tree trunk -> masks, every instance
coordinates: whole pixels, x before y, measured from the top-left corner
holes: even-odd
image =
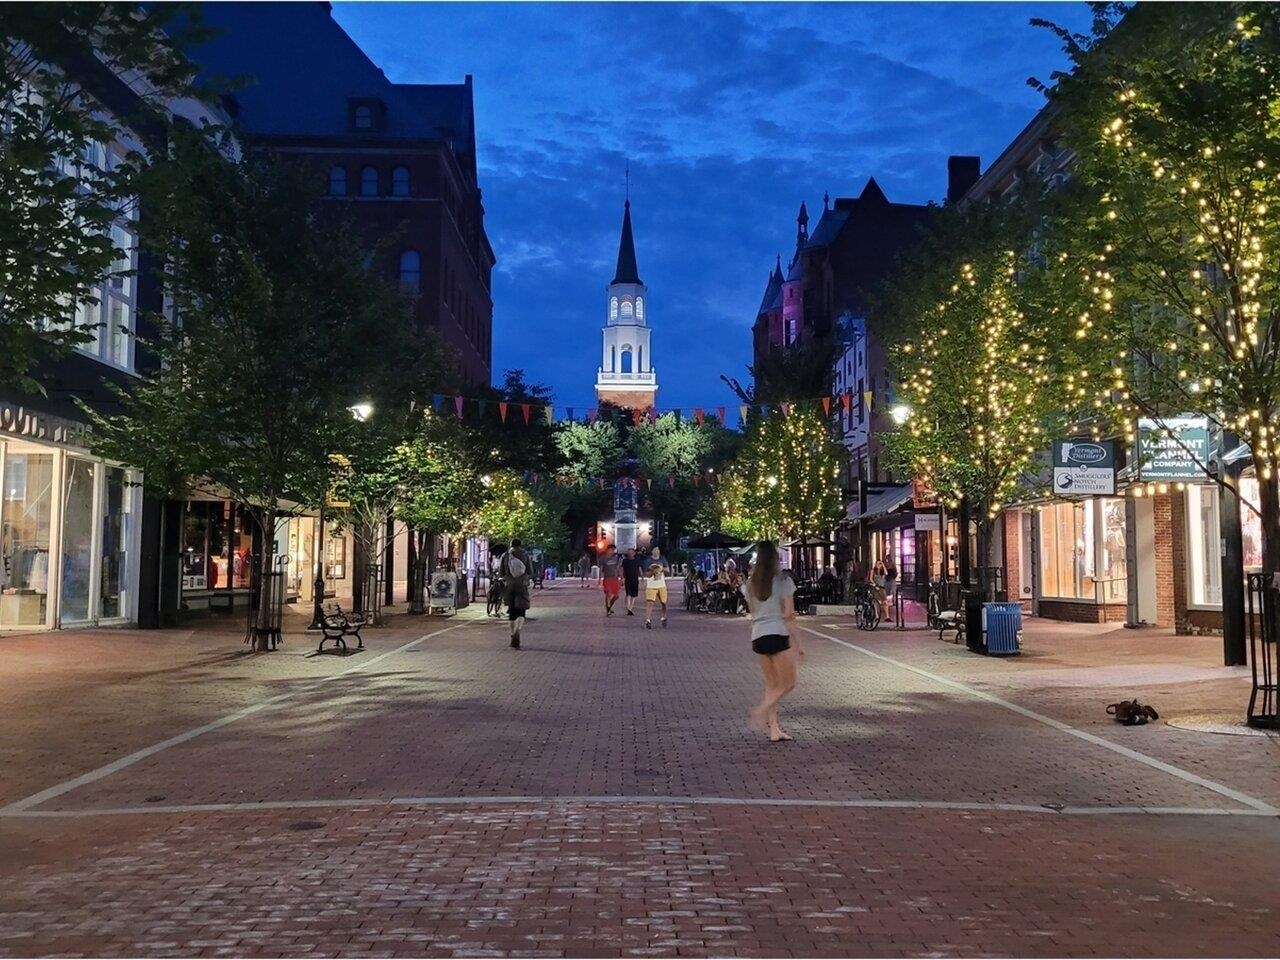
[[[1259,475],[1257,479],[1259,492],[1259,511],[1261,515],[1263,573],[1269,576],[1280,571],[1280,478],[1273,473],[1271,478],[1265,479]]]
[[[426,610],[425,596],[426,592],[429,562],[430,536],[424,531],[419,530],[413,532],[417,542],[412,571],[412,586],[410,614],[424,614]]]
[[[994,549],[994,530],[997,522],[984,509],[977,522],[977,542],[979,557],[979,583],[983,592],[984,602],[993,602],[996,597],[996,585],[992,561]]]
[[[271,649],[271,640],[275,626],[274,618],[275,608],[275,584],[272,580],[276,523],[276,511],[273,502],[263,511],[253,511],[259,515],[259,524],[262,534],[262,547],[253,560],[258,565],[257,580],[258,587],[256,625],[253,647],[255,651],[265,652]]]

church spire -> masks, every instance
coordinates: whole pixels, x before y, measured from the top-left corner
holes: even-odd
[[[638,272],[630,212],[629,198],[624,204],[624,214],[615,276],[612,280],[612,284],[625,283],[641,284]]]

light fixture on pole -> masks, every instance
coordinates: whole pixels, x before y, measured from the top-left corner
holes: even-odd
[[[912,415],[912,411],[910,407],[904,404],[897,404],[890,409],[890,415],[894,423],[899,426],[905,425]]]

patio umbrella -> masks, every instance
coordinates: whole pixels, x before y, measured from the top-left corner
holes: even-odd
[[[709,550],[715,551],[716,566],[719,570],[719,559],[720,550],[738,547],[746,546],[747,542],[739,538],[720,532],[715,532],[690,540],[688,546],[694,549]]]

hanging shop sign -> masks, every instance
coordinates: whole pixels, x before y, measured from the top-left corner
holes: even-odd
[[[1207,417],[1184,416],[1159,419],[1140,419],[1138,423],[1138,464],[1140,476],[1144,479],[1204,479],[1210,455],[1210,427]]]
[[[931,532],[941,532],[941,517],[936,511],[934,512],[922,512],[914,514],[914,527],[916,531]]]
[[[1062,497],[1110,496],[1115,494],[1117,465],[1115,440],[1094,441],[1090,440],[1058,440],[1053,443],[1053,486],[1055,495]]]
[[[914,510],[936,510],[938,503],[937,493],[926,483],[915,478],[912,482],[912,502]]]

